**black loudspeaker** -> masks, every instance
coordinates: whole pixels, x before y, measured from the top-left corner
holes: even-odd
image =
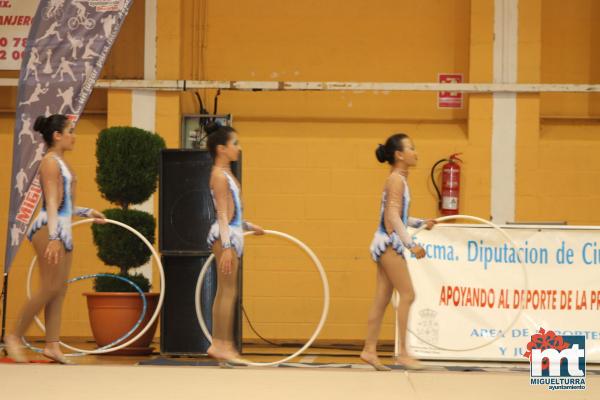
[[[202,332],[197,317],[195,306],[195,290],[200,270],[208,258],[208,254],[204,256],[163,256],[162,261],[165,272],[165,295],[161,318],[161,331],[160,348],[161,354],[170,355],[196,355],[205,354],[210,344]],[[217,288],[217,276],[214,260],[205,277],[202,288],[200,304],[206,325],[211,333],[213,324],[212,307]],[[241,283],[240,286],[240,296],[236,305],[236,311],[234,317],[234,339],[239,351],[241,351],[241,301]],[[240,284],[242,274],[240,268]]]
[[[211,224],[215,219],[215,214],[213,202],[210,192],[209,183],[212,166],[212,158],[207,150],[193,150],[169,149],[162,151],[160,167],[159,206],[159,249],[162,254],[177,255],[192,255],[205,254],[211,252],[206,241]],[[232,170],[235,176],[241,181],[241,160],[232,164]]]
[[[168,355],[194,355],[205,354],[210,344],[203,334],[197,319],[195,308],[195,289],[200,270],[211,253],[206,240],[211,224],[215,218],[214,204],[210,193],[209,183],[213,160],[207,150],[190,150],[171,149],[163,150],[161,155],[159,187],[159,248],[162,254],[162,261],[165,273],[165,296],[161,318],[161,353]],[[218,282],[214,262],[211,270],[207,273],[202,290],[201,308],[208,328],[212,331],[212,306]],[[242,264],[241,262],[238,286],[239,294],[234,319],[234,336],[237,347],[241,352],[241,316]],[[241,159],[232,165],[232,171],[237,178],[241,180]]]

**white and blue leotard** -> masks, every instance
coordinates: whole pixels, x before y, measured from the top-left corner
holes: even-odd
[[[73,195],[72,190],[72,186],[74,178],[71,172],[63,160],[56,155],[51,156],[58,163],[63,185],[63,194],[62,201],[57,210],[57,225],[55,235],[63,244],[67,252],[73,251],[72,226],[72,216],[75,215],[83,217],[91,217],[93,209],[88,208],[74,207],[72,203]],[[45,197],[41,210],[28,229],[27,236],[30,241],[35,233],[48,224],[48,216],[46,208]]]
[[[398,226],[394,226],[394,230],[390,233],[387,232],[385,224],[385,211],[389,200],[388,190],[383,191],[381,203],[379,225],[374,235],[370,248],[371,256],[374,261],[378,262],[380,257],[390,245],[400,255],[404,256],[403,251],[405,247],[411,247],[415,244],[406,230],[406,226],[418,228],[425,222],[423,220],[408,217],[410,204],[410,192],[406,180],[402,177],[404,188],[401,201],[401,206],[399,211],[401,222]]]
[[[57,210],[57,227],[56,235],[63,243],[66,251],[72,251],[73,247],[71,221],[73,212],[72,197],[72,187],[73,177],[70,171],[62,159],[57,156],[53,156],[59,166],[63,184],[63,196],[62,201]],[[31,224],[27,232],[27,236],[30,241],[35,233],[48,223],[48,216],[44,197],[43,206],[36,218]]]
[[[227,172],[223,171],[227,179],[229,188],[232,195],[234,206],[234,213],[228,225],[229,231],[229,239],[238,256],[241,257],[243,253],[244,242],[243,227],[244,224],[242,216],[242,205],[240,189],[233,178]],[[220,238],[220,230],[218,220],[212,224],[208,235],[207,242],[211,248],[216,240]],[[216,209],[217,206],[215,196],[213,191],[211,189],[211,195]]]

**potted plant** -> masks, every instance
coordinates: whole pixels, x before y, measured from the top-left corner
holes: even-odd
[[[103,197],[119,207],[103,210],[106,217],[126,224],[137,230],[152,244],[155,240],[155,218],[147,212],[131,209],[130,206],[144,202],[155,192],[157,185],[160,151],[165,147],[165,142],[159,135],[135,127],[111,127],[100,132],[97,141],[96,156],[97,160],[96,179],[99,190]],[[95,293],[85,293],[87,300],[91,326],[96,343],[101,346],[111,343],[129,331],[138,319],[142,310],[142,300],[134,288],[121,280],[108,277],[97,277],[94,283]],[[149,293],[151,286],[149,280],[140,273],[130,273],[131,270],[145,264],[151,258],[151,252],[139,238],[121,227],[111,224],[96,224],[92,227],[94,244],[97,246],[99,258],[108,266],[116,266],[120,271],[116,274],[135,282],[145,293],[148,307],[144,321],[130,338],[142,329],[156,310],[159,293]],[[156,331],[157,319],[152,327],[136,342],[124,349],[108,354],[148,354],[152,352],[150,345]]]

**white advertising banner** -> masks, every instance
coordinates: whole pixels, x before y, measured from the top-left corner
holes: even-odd
[[[416,295],[410,315],[408,340],[409,350],[419,358],[527,361],[524,355],[532,336],[542,328],[560,335],[584,335],[586,339],[586,357],[588,362],[600,362],[600,230],[587,227],[502,227],[514,240],[516,249],[495,229],[483,226],[463,225],[440,225],[431,231],[421,231],[416,238],[427,250],[427,258],[420,260],[409,258],[409,267]]]
[[[21,62],[23,58],[29,32],[34,15],[38,7],[40,0],[0,0],[0,70],[20,70]],[[54,1],[58,3],[61,1]]]

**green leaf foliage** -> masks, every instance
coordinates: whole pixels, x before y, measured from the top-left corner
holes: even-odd
[[[94,285],[94,290],[97,292],[138,292],[135,288],[129,284],[121,280],[105,276],[100,276],[95,278]],[[109,274],[123,277],[130,280],[139,286],[142,291],[146,293],[150,291],[151,285],[148,279],[140,273],[135,274]]]
[[[96,156],[97,160],[96,179],[99,189],[103,197],[113,203],[117,204],[126,209],[132,204],[138,204],[147,200],[155,191],[157,186],[160,151],[165,148],[164,139],[157,134],[133,127],[111,127],[101,131],[97,139]]]
[[[107,265],[120,267],[122,274],[126,273],[129,269],[137,267],[147,262],[151,256],[151,252],[141,239],[129,231],[119,226],[111,224],[94,224],[92,228],[94,242],[98,250],[98,257]],[[118,221],[130,226],[140,232],[149,242],[153,244],[155,240],[155,222],[154,218],[151,214],[137,210],[110,209],[103,211],[107,218]]]

